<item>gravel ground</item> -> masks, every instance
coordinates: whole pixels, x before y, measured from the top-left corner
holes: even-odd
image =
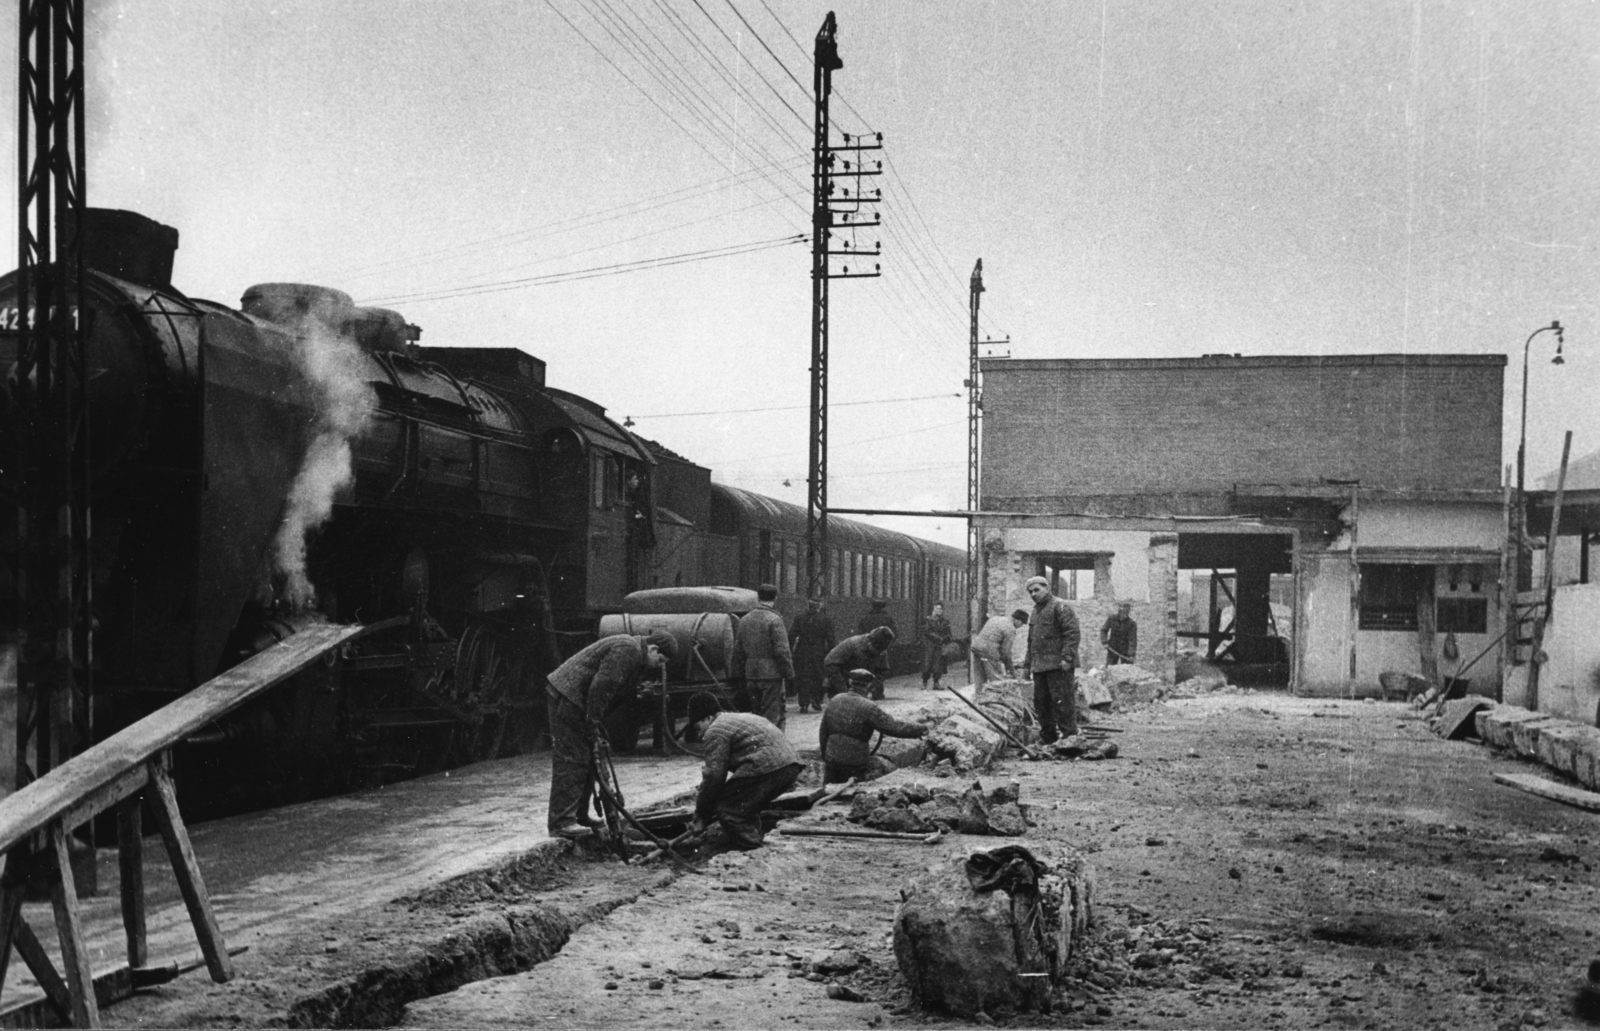
[[[1116,761],[1044,764],[1007,760],[983,776],[987,783],[1018,779],[1034,825],[1022,841],[1064,840],[1091,854],[1101,879],[1097,925],[1057,1011],[1010,1021],[1031,1026],[1485,1028],[1600,1025],[1578,993],[1600,929],[1595,844],[1600,818],[1494,784],[1490,772],[1524,765],[1476,744],[1440,741],[1403,704],[1301,699],[1253,693],[1163,703],[1104,720],[1125,728]],[[998,839],[955,836],[935,845],[822,841],[774,836],[760,852],[711,860],[704,873],[680,877],[575,930],[557,956],[523,973],[480,981],[407,1006],[403,1024],[414,1027],[873,1027],[971,1024],[912,1010],[889,945],[900,885],[940,857],[998,845]],[[858,952],[855,969],[815,973],[820,956]]]

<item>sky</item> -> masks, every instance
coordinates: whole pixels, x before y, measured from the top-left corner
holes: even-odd
[[[1528,481],[1558,464],[1562,430],[1573,429],[1575,456],[1600,449],[1594,386],[1600,362],[1600,7],[1580,0],[1003,2],[895,0],[827,5],[786,0],[316,0],[88,0],[88,195],[91,205],[137,210],[181,231],[174,281],[184,292],[234,305],[253,282],[317,282],[402,312],[431,345],[518,346],[548,362],[548,383],[583,395],[734,485],[805,504],[810,298],[809,213],[811,42],[829,9],[837,12],[840,57],[832,109],[836,133],[883,133],[883,229],[858,233],[858,245],[883,244],[882,277],[832,282],[829,501],[834,506],[927,510],[965,507],[968,276],[983,259],[982,335],[1010,342],[984,351],[1022,358],[1462,352],[1506,354],[1505,457],[1516,455],[1524,340],[1555,318],[1564,324],[1566,365],[1552,367],[1553,333],[1535,338],[1528,382]],[[885,518],[883,524],[962,546],[961,521]],[[14,187],[0,229],[14,235]],[[14,83],[14,53],[0,67]]]

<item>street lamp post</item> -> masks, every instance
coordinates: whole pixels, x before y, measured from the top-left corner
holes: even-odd
[[[1561,365],[1564,361],[1562,350],[1564,342],[1563,329],[1558,320],[1554,320],[1547,326],[1539,327],[1525,341],[1522,383],[1521,412],[1517,466],[1516,502],[1517,506],[1516,525],[1516,590],[1524,589],[1523,541],[1526,535],[1525,475],[1526,430],[1528,386],[1529,354],[1533,340],[1544,332],[1555,332],[1557,341],[1557,348],[1551,364]]]

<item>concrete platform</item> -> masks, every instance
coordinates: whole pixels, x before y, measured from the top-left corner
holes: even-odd
[[[1591,791],[1600,791],[1600,729],[1515,706],[1501,704],[1479,712],[1475,717],[1479,736],[1490,745],[1511,751],[1529,760],[1538,762],[1573,778]]]
[[[438,889],[441,885],[510,863],[541,850],[571,847],[545,835],[550,766],[548,751],[480,764],[385,787],[191,826],[191,839],[227,945],[252,947],[237,960],[241,973],[270,977],[263,957],[272,941],[317,939],[320,925]],[[197,941],[158,836],[145,843],[149,954],[151,965],[199,958]],[[701,767],[695,757],[642,754],[616,757],[619,779],[631,809],[659,805],[694,791]],[[120,912],[117,852],[103,848],[98,857],[99,894],[82,902],[91,962],[97,974],[127,962]],[[12,957],[0,1009],[44,996],[24,964]],[[932,698],[934,693],[920,691],[917,677],[892,679],[886,689],[888,708],[904,711]],[[795,713],[792,701],[785,731],[798,748],[816,750],[820,715]],[[48,902],[24,906],[25,916],[59,966],[53,916]],[[101,1014],[106,1026],[118,1026],[115,1008]],[[203,967],[183,976],[205,980]]]

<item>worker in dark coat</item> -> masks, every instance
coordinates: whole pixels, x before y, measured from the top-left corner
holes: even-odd
[[[1100,640],[1106,651],[1106,666],[1135,662],[1137,649],[1137,622],[1130,617],[1131,603],[1119,603],[1118,611],[1106,619],[1100,630]]]
[[[868,779],[872,766],[869,742],[874,731],[886,736],[905,738],[922,738],[929,732],[925,726],[895,719],[864,695],[875,677],[868,669],[856,669],[847,674],[850,691],[833,696],[825,707],[819,731],[819,738],[824,764],[824,783],[842,782],[854,777],[863,780]]]
[[[787,631],[781,616],[776,610],[777,586],[763,583],[757,590],[759,606],[742,617],[736,629],[729,665],[730,676],[744,685],[752,700],[755,712],[782,729],[786,724],[786,698],[785,681],[794,679],[795,673]]]
[[[552,746],[552,770],[547,825],[550,835],[577,839],[591,833],[588,813],[594,785],[594,743],[605,736],[604,721],[611,709],[631,701],[644,674],[663,665],[677,652],[676,640],[668,630],[657,628],[645,636],[611,635],[592,643],[558,667],[547,679],[546,689]]]
[[[877,673],[878,660],[887,653],[895,638],[894,631],[887,627],[878,627],[868,633],[851,636],[842,641],[827,654],[824,660],[824,668],[827,680],[827,692],[829,697],[848,691],[847,675],[850,670],[861,668]],[[879,678],[871,696],[876,700],[883,698],[881,678]]]
[[[798,694],[799,711],[804,714],[812,708],[822,711],[825,695],[825,674],[823,663],[828,652],[836,645],[834,625],[826,615],[823,600],[814,597],[808,603],[808,611],[797,618],[792,628],[790,645]]]
[[[1067,603],[1053,595],[1045,578],[1036,575],[1027,581],[1026,589],[1035,604],[1029,626],[1028,647],[1028,663],[1034,683],[1034,702],[1042,741],[1048,745],[1061,737],[1074,737],[1077,733],[1074,680],[1080,639],[1079,621]]]
[[[887,612],[887,600],[875,599],[870,602],[871,610],[859,619],[855,631],[856,635],[868,634],[882,626],[892,631],[897,639],[899,635],[898,626],[892,615]],[[889,653],[887,649],[870,664],[865,667],[876,673],[880,680],[886,680],[890,674]]]
[[[943,648],[953,640],[953,634],[950,621],[945,617],[943,603],[935,602],[923,629],[923,660],[921,685],[924,690],[929,687],[930,678],[934,689],[942,689],[942,677],[947,671],[947,661]]]
[[[699,831],[718,821],[731,844],[742,851],[759,847],[764,841],[762,813],[769,803],[793,787],[803,769],[802,760],[781,729],[759,715],[721,711],[716,697],[704,691],[692,695],[688,703],[688,718],[693,734],[705,747],[704,766],[689,830]]]

